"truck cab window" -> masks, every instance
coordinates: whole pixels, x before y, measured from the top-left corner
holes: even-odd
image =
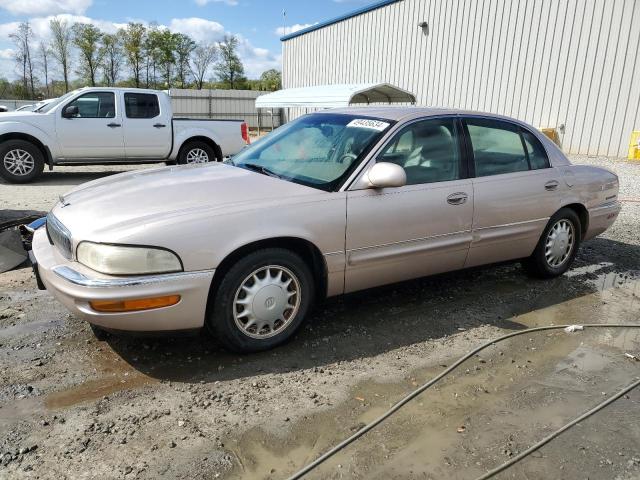
[[[159,103],[157,95],[144,93],[124,93],[125,109],[126,118],[145,119],[154,118],[160,114]]]

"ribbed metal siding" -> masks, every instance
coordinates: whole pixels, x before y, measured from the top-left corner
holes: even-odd
[[[419,104],[470,109],[499,113],[519,118],[540,127],[565,125],[564,150],[570,153],[613,156],[625,156],[631,131],[640,127],[640,2],[636,0],[404,0],[316,30],[283,42],[283,82],[285,88],[325,84],[386,81],[415,93]],[[428,21],[429,33],[425,36],[417,24]],[[291,118],[305,112],[299,109],[290,113]]]
[[[175,117],[187,117],[221,119],[240,119],[245,120],[250,128],[257,128],[260,124],[261,128],[271,129],[272,119],[275,128],[281,124],[279,109],[274,109],[272,118],[270,110],[262,109],[259,113],[255,107],[255,99],[259,96],[269,92],[242,90],[204,90],[182,89],[171,89],[170,94],[173,112]],[[258,123],[258,113],[260,117],[260,123]]]

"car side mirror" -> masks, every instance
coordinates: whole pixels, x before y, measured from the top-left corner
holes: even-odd
[[[368,171],[366,175],[368,182],[370,188],[379,188],[400,187],[406,185],[406,173],[403,167],[396,164],[387,162],[380,162],[374,164]]]
[[[63,117],[66,118],[72,118],[78,115],[79,111],[78,107],[74,105],[71,105],[64,108],[63,113]]]

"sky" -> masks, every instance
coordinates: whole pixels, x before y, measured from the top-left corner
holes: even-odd
[[[218,41],[225,34],[236,34],[240,41],[239,53],[248,78],[257,78],[264,70],[281,67],[281,45],[280,38],[284,32],[288,33],[351,11],[373,2],[373,0],[139,0],[0,0],[0,76],[12,79],[18,78],[18,70],[13,58],[14,46],[8,35],[15,31],[19,22],[29,20],[37,40],[33,45],[34,49],[42,38],[45,42],[49,39],[48,28],[49,20],[55,16],[65,18],[70,22],[92,23],[106,31],[112,32],[130,21],[149,23],[154,21],[175,31],[187,34],[197,41]]]

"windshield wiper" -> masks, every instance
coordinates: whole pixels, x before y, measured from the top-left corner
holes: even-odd
[[[236,166],[245,167],[250,170],[269,176],[282,179],[284,177],[280,175],[264,166],[252,163],[245,163]]]

